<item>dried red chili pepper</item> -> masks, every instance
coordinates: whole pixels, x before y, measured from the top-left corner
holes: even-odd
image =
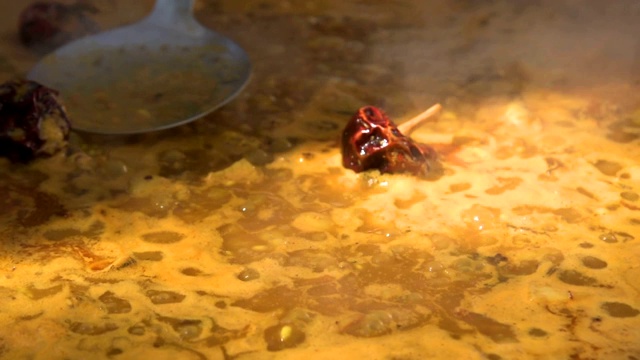
[[[15,162],[25,162],[37,156],[50,156],[62,149],[66,146],[70,128],[70,123],[64,107],[58,99],[58,92],[32,81],[17,80],[0,85],[0,156],[6,157]]]
[[[88,17],[88,13],[94,14],[98,12],[97,8],[85,2],[79,1],[75,4],[67,5],[59,2],[51,1],[40,1],[32,4],[25,8],[20,14],[18,27],[20,39],[23,44],[36,50],[42,52],[48,52],[60,46],[69,41],[82,36],[99,31],[98,25]]]
[[[430,146],[413,141],[408,135],[417,125],[438,111],[440,106],[436,105],[417,117],[398,127],[378,108],[371,106],[362,107],[347,124],[343,132],[341,144],[343,167],[359,172],[377,168],[382,173],[409,173],[417,175],[425,175],[429,173],[436,160],[436,153]]]

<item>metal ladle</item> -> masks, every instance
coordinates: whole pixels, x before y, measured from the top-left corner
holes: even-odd
[[[247,84],[251,71],[251,65],[247,55],[240,47],[229,39],[200,25],[193,16],[194,0],[157,0],[152,13],[140,22],[77,40],[60,48],[40,61],[28,74],[28,78],[60,91],[67,108],[74,129],[101,134],[132,134],[164,129],[187,123],[213,111],[233,99]]]

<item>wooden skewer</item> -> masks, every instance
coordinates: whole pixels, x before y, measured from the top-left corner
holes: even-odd
[[[439,104],[435,104],[420,114],[405,122],[397,126],[399,131],[406,136],[410,136],[410,134],[420,126],[425,124],[429,119],[433,120],[433,116],[437,114],[443,107]]]

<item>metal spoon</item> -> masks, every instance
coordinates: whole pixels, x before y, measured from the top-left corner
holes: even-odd
[[[244,88],[250,77],[251,65],[247,55],[240,47],[229,39],[202,26],[193,18],[193,5],[195,0],[157,0],[154,9],[150,15],[138,23],[77,40],[60,48],[40,61],[28,74],[28,78],[58,90],[63,97],[74,129],[88,132],[106,134],[132,134],[164,129],[187,123],[213,111],[231,100]]]

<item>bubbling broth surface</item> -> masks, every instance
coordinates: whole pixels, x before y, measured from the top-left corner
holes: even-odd
[[[607,358],[634,359],[640,356],[640,244],[640,127],[637,88],[619,68],[603,66],[588,79],[575,74],[616,53],[624,64],[626,53],[616,47],[576,54],[576,68],[564,68],[560,54],[550,62],[529,47],[505,49],[533,36],[519,21],[530,21],[533,32],[585,25],[563,15],[549,19],[546,11],[566,12],[562,1],[524,8],[502,4],[474,5],[466,1],[426,4],[410,1],[366,6],[357,1],[321,1],[311,6],[223,1],[197,4],[199,17],[240,41],[251,54],[257,68],[252,84],[237,101],[200,121],[173,130],[124,138],[74,134],[68,152],[26,165],[0,160],[0,247],[0,299],[0,358],[161,358],[200,359],[330,358],[413,359]],[[367,102],[384,108],[399,123],[436,101],[445,106],[438,122],[416,131],[411,137],[439,149],[443,168],[433,179],[367,172],[357,174],[342,168],[337,138],[352,113]],[[597,19],[604,32],[628,27],[623,11],[613,6],[611,18],[598,18],[597,9],[581,9],[586,19]],[[14,68],[16,74],[27,54],[3,48]],[[103,23],[110,23],[108,5],[104,5]],[[571,32],[545,50],[571,39]],[[443,60],[458,61],[456,71]],[[429,52],[417,44],[430,44]]]

